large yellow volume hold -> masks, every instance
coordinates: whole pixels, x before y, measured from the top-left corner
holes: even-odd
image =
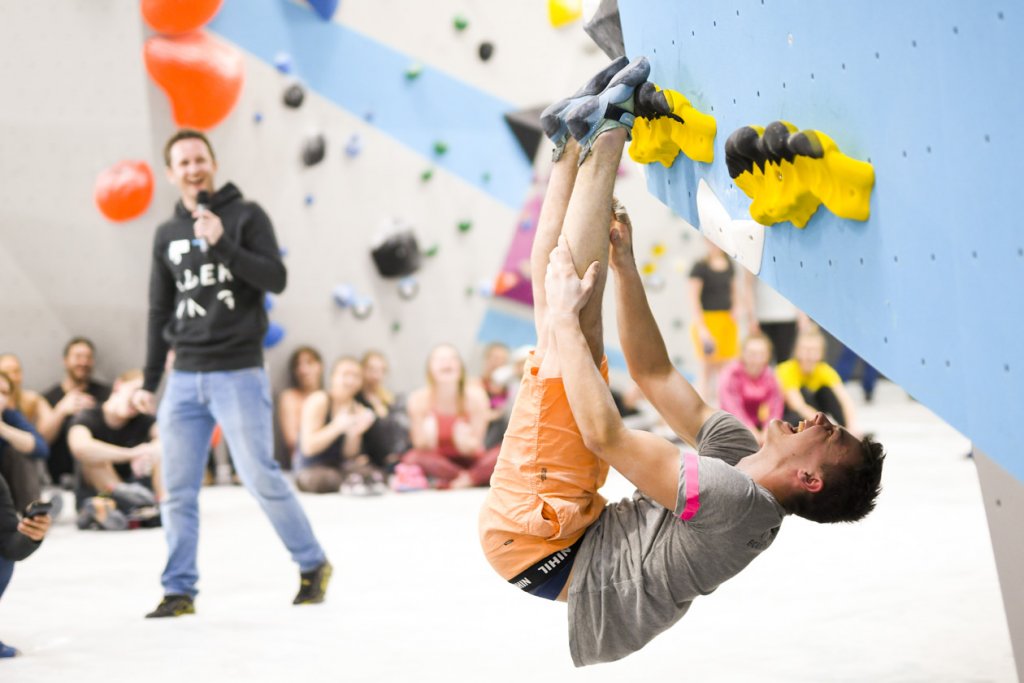
[[[633,141],[629,149],[630,157],[639,163],[661,162],[665,167],[671,166],[679,152],[696,161],[711,163],[714,157],[714,141],[717,131],[717,122],[713,117],[703,113],[693,107],[687,98],[677,91],[654,87],[664,96],[671,114],[650,119],[640,116],[635,120],[632,133]]]
[[[794,157],[794,164],[802,182],[819,198],[832,213],[843,218],[863,221],[868,219],[870,214],[870,197],[874,182],[874,170],[871,164],[851,158],[842,153],[834,141],[824,133],[816,130],[807,130],[790,136],[787,144]]]

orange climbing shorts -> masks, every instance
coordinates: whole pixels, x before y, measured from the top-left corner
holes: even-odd
[[[537,375],[541,360],[530,353],[492,478],[489,492],[479,517],[479,537],[486,558],[501,577],[508,580],[547,556],[573,545],[599,516],[607,502],[597,491],[607,478],[608,466],[585,447],[574,418],[560,377],[540,379]],[[600,370],[607,383],[608,379],[607,359],[603,359]]]

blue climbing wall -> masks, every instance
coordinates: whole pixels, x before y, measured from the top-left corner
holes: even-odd
[[[652,81],[685,94],[697,108],[716,117],[718,124],[714,163],[702,165],[680,157],[670,170],[654,164],[648,168],[648,189],[683,217],[697,225],[696,183],[704,177],[734,218],[748,218],[749,198],[731,184],[724,160],[724,140],[738,127],[784,119],[803,129],[819,129],[832,137],[846,155],[873,163],[877,175],[869,222],[841,220],[822,207],[803,231],[784,223],[768,228],[761,277],[991,455],[1018,480],[1024,481],[1024,457],[1016,429],[1024,423],[1024,362],[1018,341],[1024,334],[1024,236],[1018,215],[1017,156],[1024,148],[1024,90],[1018,85],[1024,57],[1017,44],[1024,33],[1024,11],[1018,3],[861,0],[854,3],[810,3],[793,0],[747,0],[715,3],[680,0],[618,0],[628,54],[646,54],[652,61]]]

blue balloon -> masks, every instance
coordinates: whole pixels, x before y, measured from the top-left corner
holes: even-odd
[[[285,335],[285,329],[280,325],[271,321],[263,340],[263,348],[272,348],[281,342]]]
[[[329,21],[333,16],[339,4],[340,0],[308,0],[309,3],[314,10],[320,17],[326,21]]]

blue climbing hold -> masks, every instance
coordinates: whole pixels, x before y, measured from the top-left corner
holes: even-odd
[[[337,284],[332,291],[332,298],[335,304],[342,309],[351,306],[356,296],[354,288],[348,284]]]
[[[283,51],[279,51],[274,58],[274,66],[281,74],[288,74],[292,72],[292,59],[290,53]]]
[[[320,17],[326,21],[328,21],[332,18],[338,7],[340,0],[308,0],[309,4]]]
[[[346,155],[351,158],[358,156],[362,150],[362,141],[358,133],[353,133],[349,139],[344,149]]]
[[[266,333],[263,340],[263,344],[264,348],[272,348],[281,342],[285,335],[285,331],[283,327],[277,323],[273,322],[270,322]]]
[[[311,194],[307,194],[304,198],[304,202],[306,206],[310,206],[314,204],[315,200],[314,196]]]
[[[272,310],[274,303],[272,296],[269,294],[265,294],[264,299],[264,305],[263,303],[264,310],[268,312]]]
[[[253,116],[253,121],[257,124],[261,123],[263,119],[263,115],[259,112],[255,112]]]

